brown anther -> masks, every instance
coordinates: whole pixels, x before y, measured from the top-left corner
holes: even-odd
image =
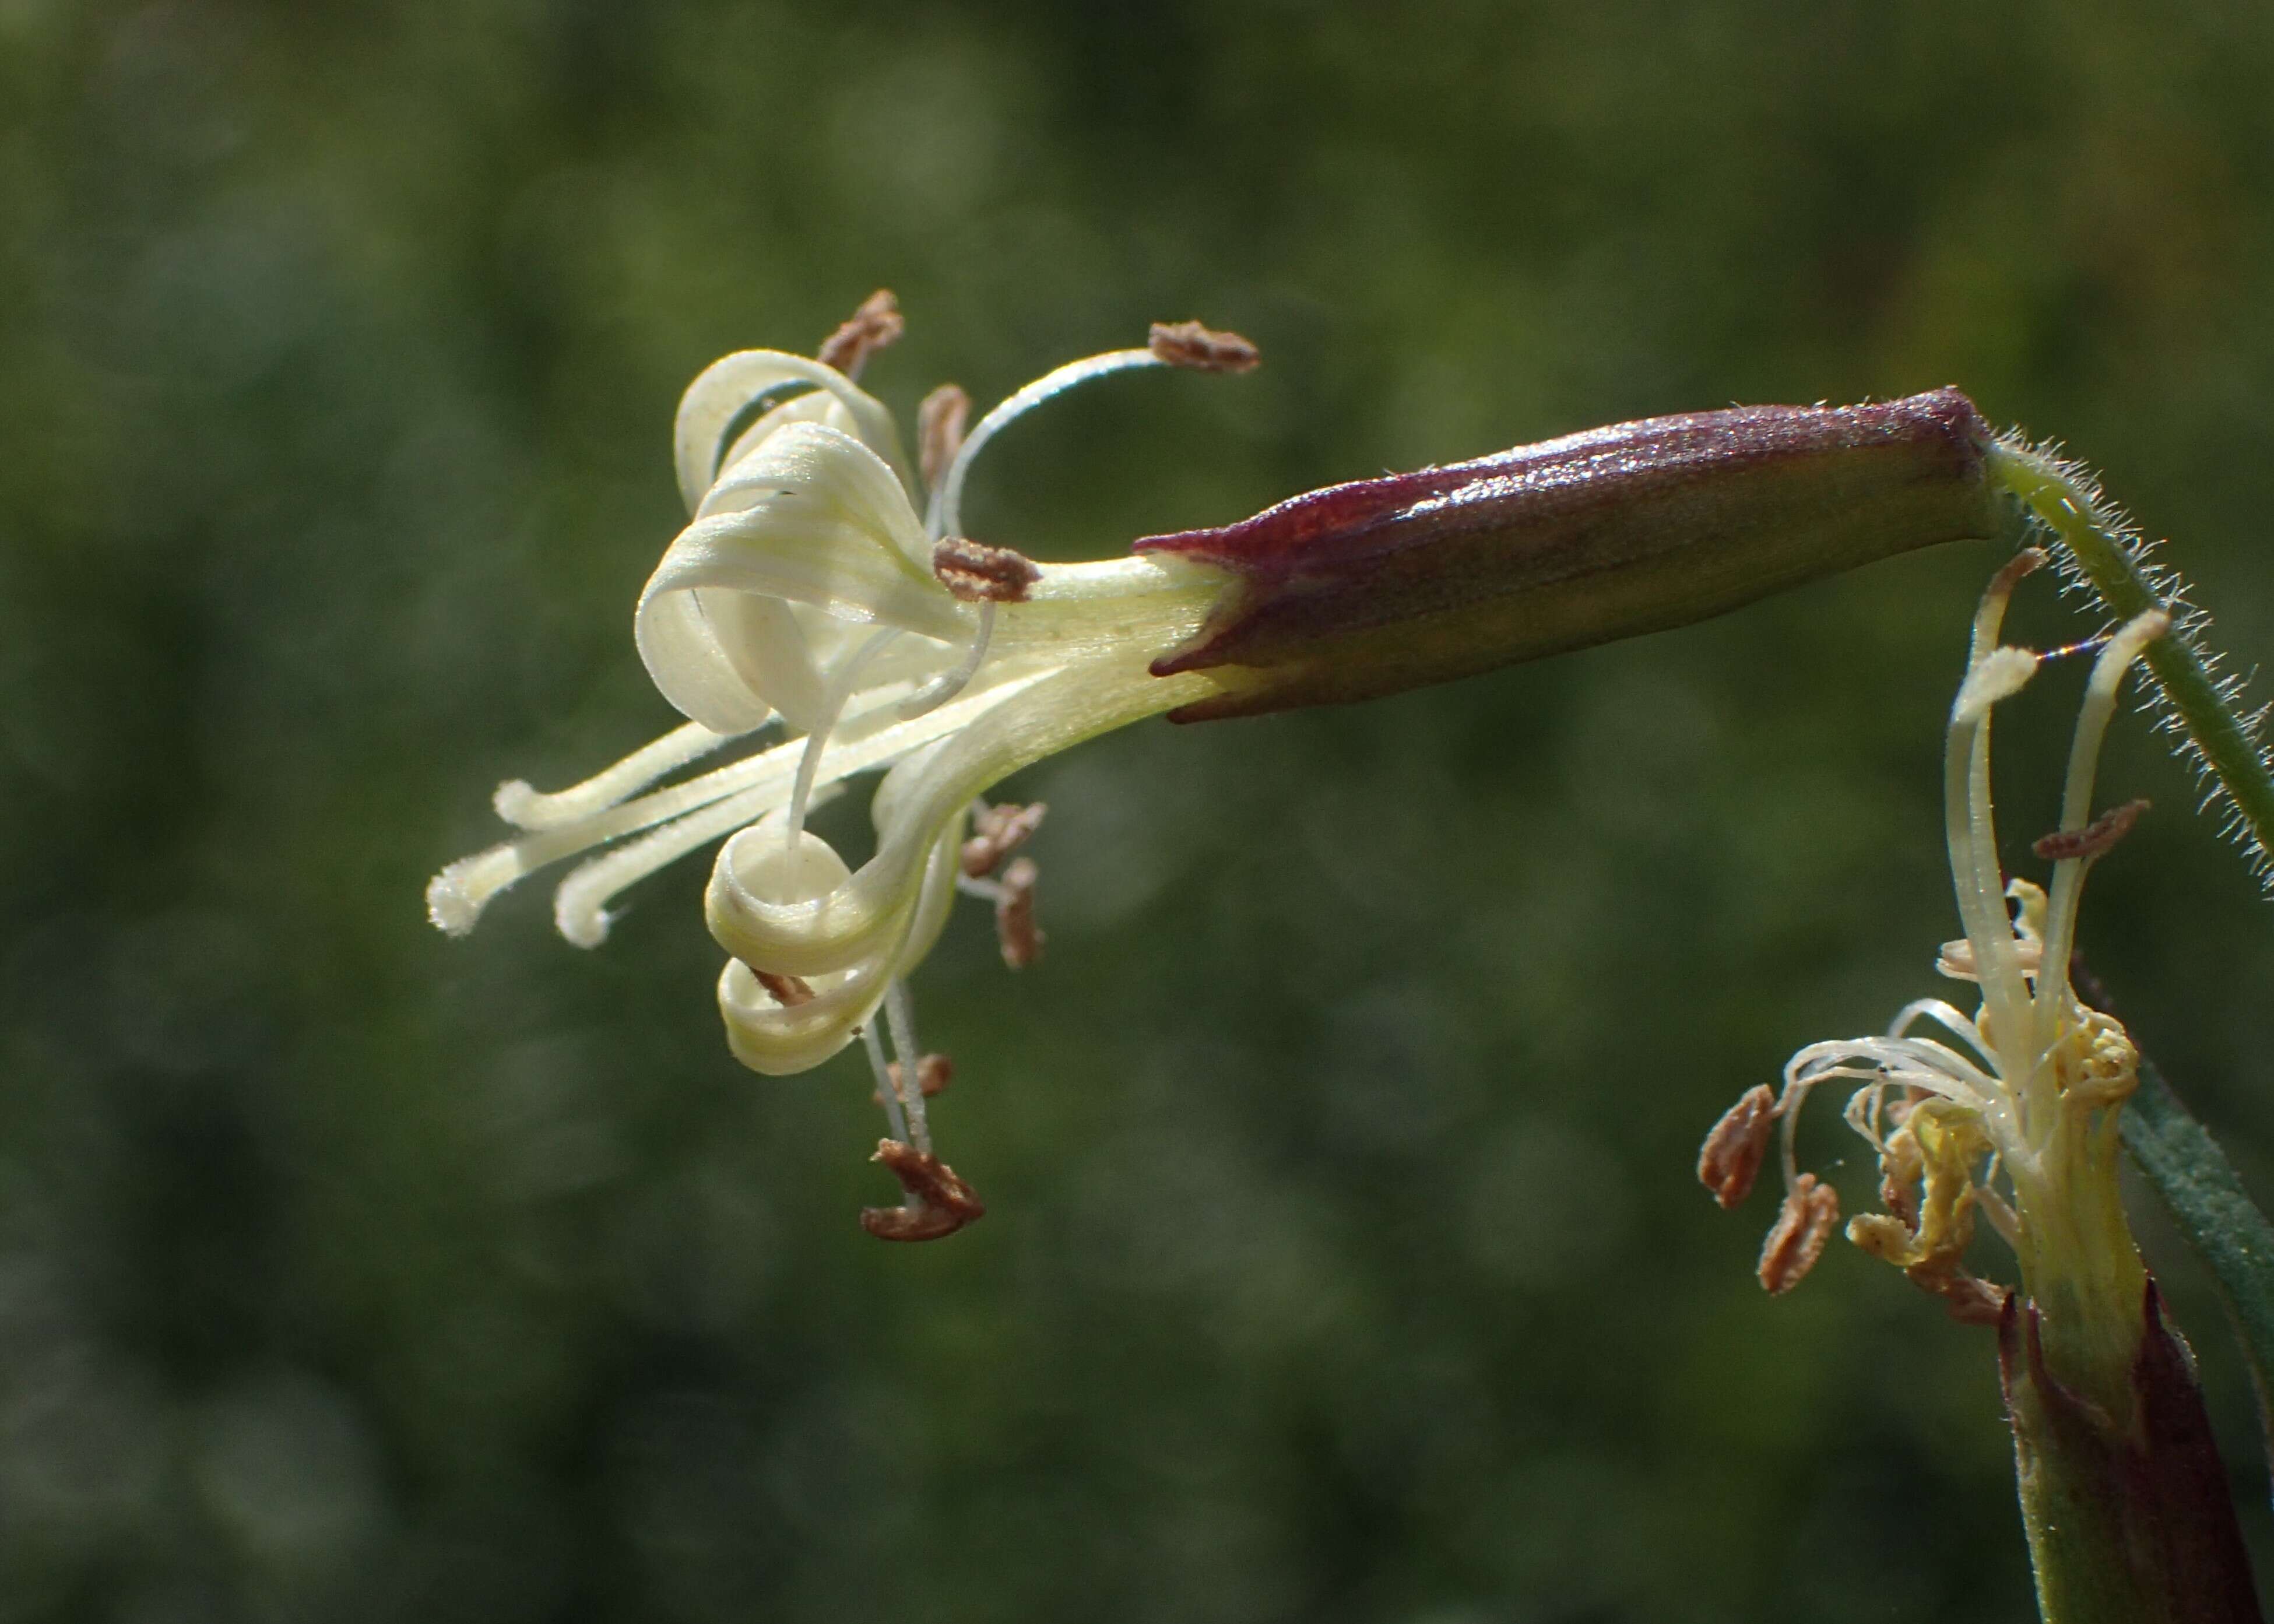
[[[1794,1288],[1818,1259],[1839,1218],[1839,1202],[1835,1191],[1811,1174],[1802,1173],[1789,1190],[1777,1221],[1765,1240],[1758,1271],[1762,1286],[1772,1295],[1780,1295]]]
[[[2033,844],[2033,852],[2042,859],[2057,861],[2098,856],[2114,846],[2128,833],[2142,814],[2150,808],[2150,801],[2136,799],[2108,809],[2080,830],[2058,831],[2043,836]]]
[[[883,1163],[906,1191],[909,1200],[899,1208],[863,1207],[859,1218],[863,1229],[877,1238],[891,1241],[921,1241],[943,1237],[984,1214],[986,1209],[971,1187],[935,1155],[891,1139],[881,1140],[873,1160]]]
[[[1742,1204],[1752,1188],[1775,1130],[1777,1116],[1775,1096],[1766,1085],[1758,1085],[1746,1092],[1711,1129],[1701,1147],[1697,1169],[1699,1179],[1726,1210]]]
[[[1175,323],[1153,323],[1149,330],[1148,347],[1153,355],[1165,365],[1202,372],[1236,373],[1249,372],[1260,363],[1260,351],[1253,342],[1235,333],[1210,329],[1195,320]]]
[[[973,832],[960,848],[960,864],[965,876],[977,880],[993,873],[1011,853],[1026,842],[1037,829],[1047,811],[1046,803],[1036,802],[1024,807],[1005,803],[982,808],[973,818]]]
[[[943,1093],[950,1085],[953,1072],[953,1060],[944,1053],[927,1053],[920,1057],[916,1068],[917,1082],[922,1096],[928,1099]],[[896,1092],[902,1086],[902,1068],[898,1061],[887,1063],[886,1068],[891,1083]],[[879,1104],[883,1103],[881,1094],[872,1092],[872,1098]]]
[[[1012,549],[992,546],[964,538],[946,538],[935,544],[932,555],[933,573],[951,594],[960,601],[1012,603],[1025,601],[1042,572],[1034,561]]]
[[[811,1002],[817,996],[809,983],[797,975],[775,973],[753,967],[752,974],[760,985],[783,1008],[794,1008]]]
[[[927,490],[936,486],[962,446],[971,401],[966,391],[953,383],[942,384],[927,395],[918,407],[917,418],[920,470]]]
[[[878,289],[821,344],[817,358],[850,378],[857,378],[870,354],[893,342],[902,335],[905,325],[893,294],[889,289]]]
[[[998,882],[1001,891],[997,901],[996,918],[999,948],[1005,965],[1014,970],[1028,967],[1039,955],[1046,939],[1035,921],[1034,893],[1039,869],[1030,858],[1020,857],[1013,860],[1004,870]]]

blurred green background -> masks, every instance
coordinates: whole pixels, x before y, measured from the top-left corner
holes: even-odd
[[[1955,930],[1939,849],[1939,728],[1989,546],[1909,557],[1694,629],[1356,709],[1181,729],[1153,722],[1035,769],[1047,958],[1013,979],[973,907],[916,979],[927,1040],[959,1060],[941,1144],[992,1212],[947,1244],[885,1248],[856,1230],[879,1124],[855,1056],[787,1082],[741,1072],[717,1029],[698,859],[645,883],[604,950],[565,946],[533,882],[456,944],[426,927],[419,892],[440,863],[493,841],[495,781],[572,782],[671,722],[629,647],[632,598],[678,523],[667,430],[685,380],[731,348],[809,349],[874,286],[897,289],[911,325],[868,380],[901,410],[944,378],[988,401],[1056,362],[1196,315],[1261,342],[1259,374],[1121,380],[1025,423],[980,465],[971,528],[1048,557],[1106,556],[1139,534],[1233,519],[1293,491],[1650,412],[1967,387],[1992,418],[2064,436],[2173,549],[2244,665],[2273,648],[2274,14],[2261,4],[1313,4],[94,3],[0,1],[0,1620],[2017,1620],[2030,1609],[1990,1343],[1841,1242],[1796,1296],[1770,1302],[1750,1276],[1771,1198],[1722,1215],[1690,1177],[1701,1130],[1803,1041],[1878,1028]],[[2158,809],[2094,881],[2084,937],[2141,1037],[2264,1191],[2274,1191],[2274,919],[2170,762],[2127,723],[2103,782]],[[2142,1202],[2143,1230],[2202,1355],[2262,1568],[2274,1540],[2249,1395],[2202,1278]],[[2000,737],[2009,860],[2050,822],[2079,670],[2017,701]],[[1857,1204],[1872,1181],[1826,1109],[1810,1139]],[[2080,635],[2047,589],[2021,612],[2022,635]]]

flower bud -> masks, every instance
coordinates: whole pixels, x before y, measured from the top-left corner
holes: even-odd
[[[1992,432],[1963,393],[1946,388],[1886,403],[1842,408],[1758,406],[1658,417],[1588,431],[1462,463],[1339,485],[1299,496],[1232,526],[1141,539],[1137,552],[1176,553],[1232,571],[1239,583],[1192,640],[1153,663],[1156,676],[1227,666],[1249,668],[1260,680],[1173,710],[1172,719],[1193,720],[1364,699],[1566,650],[1703,620],[1792,586],[1921,546],[1999,535],[2006,517],[1984,462]]]

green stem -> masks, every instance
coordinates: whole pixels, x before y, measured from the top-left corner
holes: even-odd
[[[2173,606],[2144,566],[2122,520],[2101,500],[2090,479],[2044,454],[2008,441],[1987,448],[1990,474],[2056,533],[2082,575],[2116,620],[2124,620],[2153,608]],[[2183,620],[2172,632],[2149,645],[2143,659],[2202,763],[2229,798],[2262,869],[2274,861],[2274,772],[2249,724],[2234,709],[2231,685],[2216,679]]]

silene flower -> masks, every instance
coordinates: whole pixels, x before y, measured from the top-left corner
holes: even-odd
[[[1948,716],[1945,788],[1948,854],[1963,936],[1941,946],[1939,973],[1979,989],[1972,1011],[1932,996],[1905,1004],[1884,1034],[1811,1043],[1790,1057],[1780,1092],[1756,1086],[1707,1135],[1698,1172],[1726,1207],[1742,1201],[1773,1149],[1781,1149],[1785,1199],[1760,1255],[1759,1279],[1772,1294],[1790,1289],[1818,1259],[1840,1218],[1834,1191],[1797,1165],[1794,1132],[1803,1105],[1821,1084],[1853,1082],[1845,1120],[1877,1154],[1881,1209],[1849,1221],[1849,1240],[1942,1299],[1954,1319],[1996,1327],[2022,1504],[2045,1618],[2257,1619],[2239,1530],[2187,1346],[2169,1322],[2127,1226],[2119,1181],[2121,1110],[2140,1083],[2140,1056],[2121,1022],[2081,999],[2071,971],[2082,884],[2090,868],[2128,831],[2147,803],[2135,800],[2094,815],[2092,799],[2099,749],[2128,668],[2171,625],[2161,609],[2142,613],[2100,641],[2073,737],[2058,829],[2033,844],[2052,869],[2045,886],[2002,875],[1992,804],[1989,741],[1992,710],[2030,681],[2046,657],[1999,642],[2009,593],[2045,556],[2029,549],[2000,571],[1979,605],[1966,672]],[[1993,1285],[1969,1267],[1978,1217],[2014,1253],[2019,1288]]]
[[[1164,365],[1239,372],[1256,360],[1246,341],[1191,324],[1156,327],[1147,349],[1108,352],[1058,368],[1010,396],[965,432],[968,400],[952,385],[932,394],[919,414],[920,480],[888,412],[855,381],[868,354],[901,329],[891,295],[880,292],[812,359],[763,350],[727,356],[697,376],[681,402],[674,437],[679,482],[690,517],[640,593],[633,625],[637,650],[659,690],[689,720],[580,786],[544,794],[516,780],[500,786],[494,807],[520,836],[444,868],[426,891],[432,921],[453,936],[470,930],[492,897],[531,870],[620,841],[570,872],[555,893],[556,926],[572,944],[596,946],[608,933],[610,903],[632,883],[723,835],[704,905],[711,932],[728,954],[717,989],[732,1053],[761,1074],[800,1073],[862,1039],[891,1133],[878,1154],[909,1194],[901,1208],[868,1210],[863,1223],[885,1239],[949,1234],[984,1208],[934,1154],[924,1101],[949,1069],[918,1049],[905,977],[938,936],[959,890],[995,903],[1005,959],[1021,966],[1036,951],[1031,860],[1011,856],[1039,823],[1043,808],[990,807],[978,797],[1006,775],[1093,734],[1226,689],[1223,676],[1154,677],[1149,663],[1193,636],[1222,590],[1221,572],[1171,554],[1049,566],[962,537],[960,501],[975,457],[1004,427],[1070,387],[1118,372]],[[870,806],[877,848],[856,871],[807,825],[810,808],[862,773],[881,773]],[[650,786],[707,756],[779,730],[787,740],[660,790]]]
[[[1963,937],[1943,944],[1935,966],[1942,975],[1980,989],[1973,1013],[1932,996],[1905,1004],[1884,1035],[1810,1043],[1789,1059],[1781,1093],[1757,1086],[1717,1124],[1701,1153],[1699,1177],[1727,1207],[1743,1200],[1774,1138],[1781,1141],[1785,1200],[1760,1259],[1761,1283],[1773,1294],[1790,1289],[1815,1262],[1839,1216],[1836,1195],[1796,1163],[1795,1131],[1803,1105],[1824,1082],[1855,1081],[1845,1119],[1878,1155],[1884,1210],[1851,1220],[1849,1238],[1941,1297],[1960,1319],[1996,1324],[2007,1295],[1969,1273],[1965,1259],[1979,1214],[2012,1248],[2032,1299],[2064,1298],[2063,1323],[2131,1325],[2147,1281],[2117,1196],[2118,1112],[2137,1084],[2137,1056],[2121,1023],[2081,1001],[2068,974],[2083,879],[2091,864],[2128,831],[2146,804],[2128,801],[2095,817],[2090,806],[2099,748],[2128,667],[2170,622],[2160,610],[2134,619],[2099,646],[2074,736],[2059,829],[2033,847],[2052,864],[2049,889],[2001,874],[1992,794],[1989,742],[1992,709],[2029,682],[2043,661],[2038,653],[1998,642],[2011,590],[2045,557],[2029,549],[2000,571],[1984,597],[1974,623],[1968,669],[1949,713],[1945,764],[1946,843]]]
[[[1017,853],[1043,810],[982,800],[1006,775],[1093,735],[1163,711],[1182,721],[1363,698],[1713,615],[1782,588],[1924,545],[1998,534],[2003,509],[1984,468],[1989,433],[1964,395],[1948,389],[1874,406],[1735,408],[1615,425],[1465,462],[1314,491],[1229,527],[1143,538],[1121,558],[1051,564],[964,534],[960,502],[976,455],[1018,417],[1081,382],[1161,365],[1241,372],[1257,358],[1246,341],[1191,323],[1155,327],[1147,346],[1077,360],[1018,390],[965,430],[968,398],[945,385],[922,402],[913,463],[887,411],[855,381],[870,353],[900,334],[898,308],[880,292],[811,359],[765,350],[729,355],[697,376],[679,406],[674,443],[689,515],[637,599],[634,640],[656,687],[687,721],[583,784],[546,794],[509,781],[494,798],[515,838],[446,867],[426,891],[433,922],[463,935],[498,892],[535,869],[581,855],[554,894],[557,927],[575,944],[597,945],[625,888],[680,857],[721,838],[705,899],[707,925],[727,955],[717,996],[734,1056],[763,1074],[802,1072],[857,1040],[865,1047],[890,1131],[877,1154],[907,1194],[901,1207],[863,1213],[871,1232],[899,1240],[949,1234],[983,1209],[934,1152],[925,1102],[949,1069],[917,1045],[906,979],[936,939],[960,891],[994,905],[1005,960],[1021,965],[1038,950],[1033,861]],[[855,869],[808,825],[812,808],[871,773],[875,853]],[[739,760],[691,772],[706,756],[739,748]]]

